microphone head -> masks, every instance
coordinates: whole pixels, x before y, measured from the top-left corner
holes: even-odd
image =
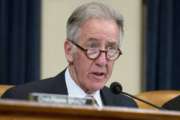
[[[118,94],[122,92],[122,88],[121,84],[117,82],[113,82],[112,84],[111,82],[110,89],[114,94]]]

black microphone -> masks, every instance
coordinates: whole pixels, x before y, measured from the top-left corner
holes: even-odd
[[[111,82],[110,89],[114,94],[122,94],[135,99],[149,105],[160,110],[164,110],[164,108],[158,106],[144,100],[130,94],[122,91],[122,87],[120,83],[116,82],[113,82],[112,84]]]

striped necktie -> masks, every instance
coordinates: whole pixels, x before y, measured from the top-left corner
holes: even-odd
[[[98,104],[95,98],[93,98],[95,97],[91,95],[87,95],[87,98],[90,98],[86,100],[86,103],[84,104],[89,105],[94,105],[98,106]]]

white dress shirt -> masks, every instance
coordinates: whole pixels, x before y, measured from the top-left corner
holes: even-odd
[[[70,74],[68,67],[65,72],[65,81],[67,88],[68,96],[73,97],[79,97],[83,98],[89,96],[93,96],[93,98],[97,101],[98,105],[98,106],[102,107],[103,106],[101,97],[100,96],[100,90],[97,91],[91,94],[86,94],[75,82],[72,78]]]

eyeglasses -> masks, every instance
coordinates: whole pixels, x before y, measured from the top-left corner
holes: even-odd
[[[118,58],[122,53],[120,49],[118,48],[109,48],[106,50],[101,50],[98,48],[90,48],[86,49],[82,47],[73,41],[72,40],[68,40],[77,47],[82,50],[89,59],[94,60],[98,58],[101,54],[101,52],[104,52],[106,56],[107,59],[110,60],[114,60],[118,59]]]

